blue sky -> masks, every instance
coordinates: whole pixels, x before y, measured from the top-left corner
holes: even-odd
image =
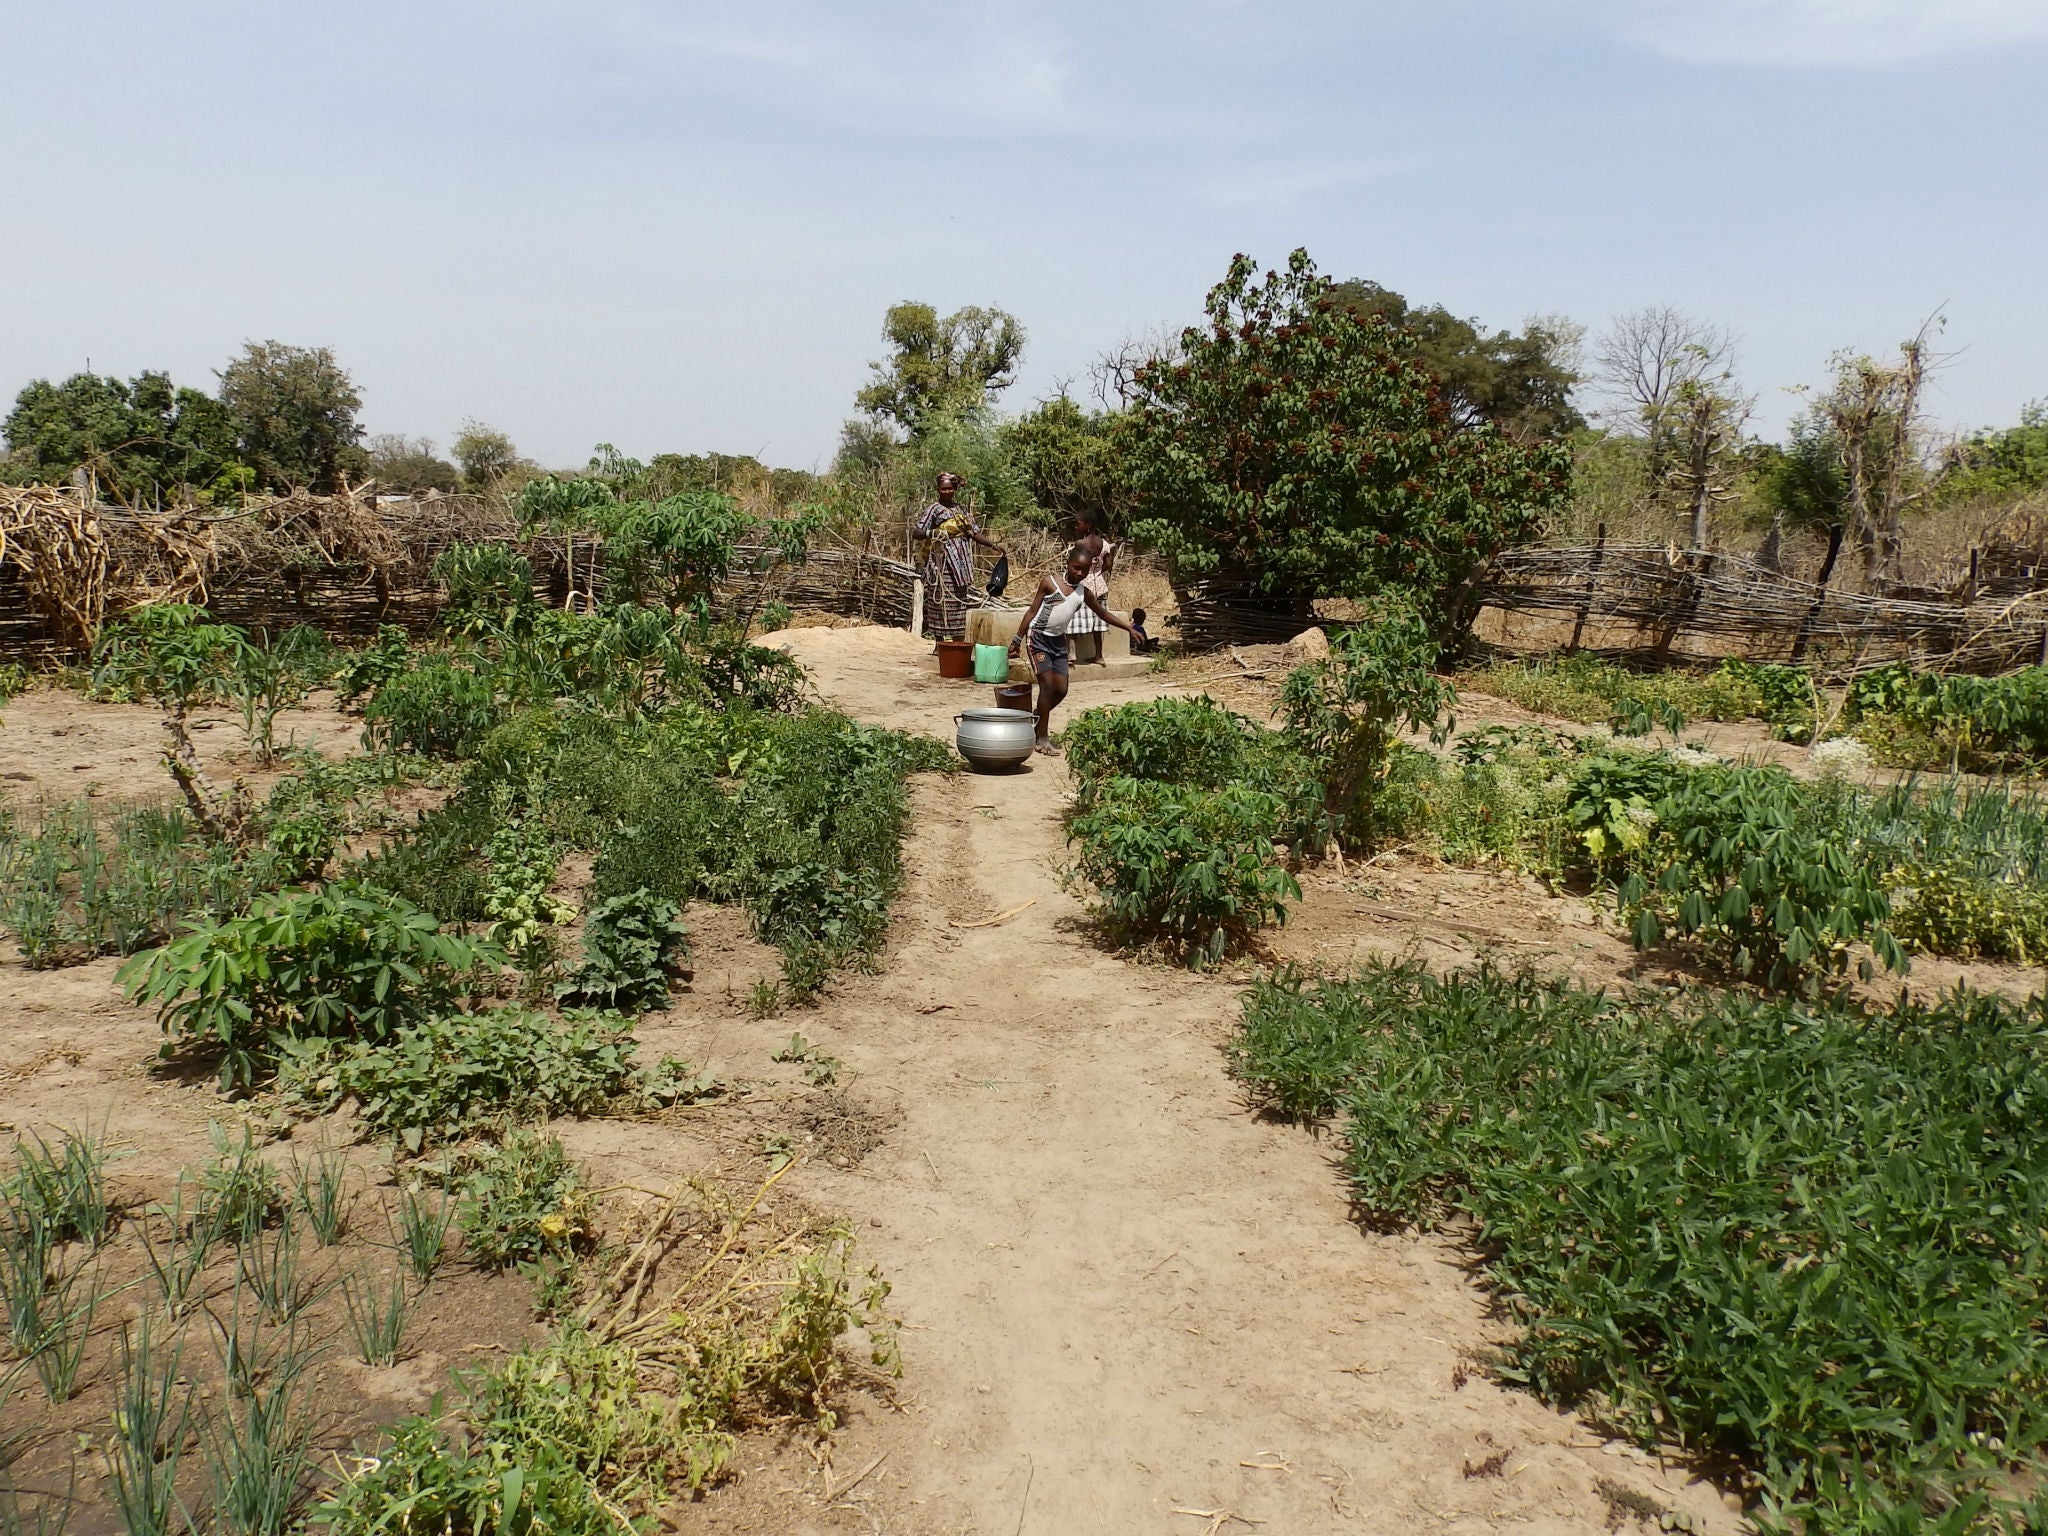
[[[332,345],[359,381],[369,428],[449,438],[464,416],[493,421],[546,463],[578,463],[600,438],[637,454],[718,449],[803,467],[826,462],[893,300],[1004,305],[1030,332],[1025,375],[1005,403],[1026,406],[1126,334],[1190,319],[1235,250],[1272,262],[1302,244],[1332,276],[1364,276],[1495,325],[1559,311],[1597,330],[1616,311],[1669,302],[1741,334],[1741,378],[1775,431],[1838,348],[1885,348],[1944,305],[1952,359],[1930,403],[1953,424],[2009,423],[2048,380],[2048,0],[1192,0],[1071,3],[580,0],[103,3],[0,0],[0,143],[9,235],[0,245],[0,394],[37,376],[159,367],[203,385],[246,338]]]

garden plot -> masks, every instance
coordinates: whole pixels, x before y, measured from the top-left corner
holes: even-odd
[[[414,765],[386,784],[328,786],[365,830],[328,856],[371,855],[427,909],[448,908],[507,951],[475,1036],[394,1025],[402,1050],[287,1063],[284,1087],[258,1096],[258,1133],[310,1108],[289,1139],[260,1149],[281,1168],[328,1137],[363,1136],[349,1157],[364,1198],[396,1202],[427,1166],[476,1144],[452,1062],[558,1053],[522,1109],[583,1170],[590,1206],[551,1195],[528,1207],[544,1261],[587,1211],[614,1264],[646,1243],[676,1191],[694,1215],[649,1285],[683,1282],[726,1242],[753,1258],[812,1252],[841,1267],[831,1435],[811,1408],[754,1396],[705,1500],[665,1506],[689,1530],[1197,1529],[1227,1513],[1297,1531],[1524,1524],[1562,1534],[1637,1519],[1736,1530],[1722,1487],[1498,1382],[1489,1372],[1518,1329],[1490,1313],[1455,1234],[1360,1233],[1328,1161],[1340,1144],[1249,1114],[1220,1054],[1235,1035],[1246,961],[1196,973],[1114,953],[1082,890],[1061,885],[1072,777],[1060,761],[1002,778],[919,774],[907,781],[899,896],[823,973],[808,959],[827,919],[867,921],[857,905],[795,907],[768,881],[716,903],[698,881],[748,870],[717,850],[717,806],[663,824],[681,858],[635,863],[591,827],[632,824],[672,786],[616,771],[615,735],[540,735],[515,717],[484,774]],[[1605,983],[1643,963],[1615,909],[1488,852],[1485,818],[1466,817],[1458,863],[1440,845],[1305,870],[1289,924],[1251,935],[1267,956],[1347,970],[1360,949],[1425,942],[1438,969],[1493,953]],[[122,999],[112,956],[49,971],[0,965],[6,998],[44,1004],[0,1094],[0,1115],[27,1130],[96,1125],[104,1105],[136,1154],[113,1166],[159,1204],[178,1169],[214,1156],[210,1125],[242,1114],[202,1072],[152,1071],[157,1022]],[[417,1349],[389,1396],[322,1430],[321,1458],[420,1406],[464,1357],[494,1370],[523,1347],[565,1360],[559,1315],[534,1317],[552,1269],[489,1271],[460,1237],[412,1313]],[[897,631],[809,628],[769,638],[804,664],[818,699],[872,725],[942,736],[969,691],[919,668],[924,648]],[[725,797],[774,756],[777,730],[719,728],[656,741],[656,762],[698,752]],[[668,874],[690,950],[667,950],[651,907],[589,952],[592,915],[637,870]],[[645,1009],[624,1022],[523,1034],[562,984]],[[870,1266],[889,1282],[902,1380],[867,1376],[883,1325],[856,1325]],[[436,1332],[464,1286],[502,1311],[509,1333],[481,1340]],[[613,1467],[663,1465],[682,1490],[708,1442],[671,1440],[657,1456],[644,1438],[619,1447]],[[1179,697],[1165,678],[1080,684],[1069,711]],[[444,1491],[478,1475],[411,1432],[407,1474]],[[346,1379],[349,1321],[342,1294],[318,1381]],[[392,1262],[400,1248],[386,1227],[359,1260]],[[239,1261],[223,1253],[214,1274],[230,1295]],[[351,1085],[330,1112],[319,1097],[329,1077]],[[562,814],[605,794],[609,818]],[[111,1362],[119,1331],[102,1327],[94,1346]]]

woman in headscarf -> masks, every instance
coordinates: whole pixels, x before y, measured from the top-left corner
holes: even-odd
[[[964,639],[968,595],[973,583],[973,546],[977,544],[1003,555],[1004,547],[981,532],[970,510],[956,503],[962,477],[943,471],[936,479],[937,499],[924,510],[914,526],[915,537],[928,541],[922,572],[925,594],[925,634],[936,639]]]

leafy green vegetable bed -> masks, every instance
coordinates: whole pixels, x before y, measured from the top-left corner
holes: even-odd
[[[1462,1216],[1508,1311],[1524,1324],[1503,1373],[1560,1402],[1594,1395],[1643,1442],[1674,1436],[1700,1450],[1737,1456],[1753,1475],[1764,1529],[1844,1532],[1993,1530],[2001,1471],[2035,1456],[2047,1436],[2048,1132],[2048,1007],[1963,993],[1877,1012],[1716,994],[1645,1003],[1484,968],[1436,979],[1414,964],[1380,963],[1345,981],[1266,980],[1248,995],[1233,1065],[1261,1096],[1291,1115],[1342,1114],[1355,1202],[1371,1223],[1432,1226]],[[2023,1518],[2048,1519],[2048,1500],[2035,1500]]]

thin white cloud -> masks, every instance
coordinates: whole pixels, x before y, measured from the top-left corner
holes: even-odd
[[[1289,208],[1329,193],[1346,190],[1394,173],[1400,167],[1392,160],[1362,160],[1339,163],[1307,164],[1294,163],[1237,169],[1216,176],[1195,189],[1196,201],[1222,211]]]
[[[2048,0],[1595,0],[1617,32],[1668,56],[1692,61],[1799,67],[1867,67],[1893,65],[1935,56],[2048,42]]]
[[[988,131],[1073,132],[1090,115],[1072,93],[1069,38],[1036,22],[1023,8],[966,9],[924,0],[897,6],[840,5],[819,0],[713,0],[681,6],[671,0],[639,0],[616,11],[600,12],[621,44],[642,51],[643,62],[697,56],[771,71],[782,88],[801,90],[811,102],[853,109],[872,121],[946,123]]]

